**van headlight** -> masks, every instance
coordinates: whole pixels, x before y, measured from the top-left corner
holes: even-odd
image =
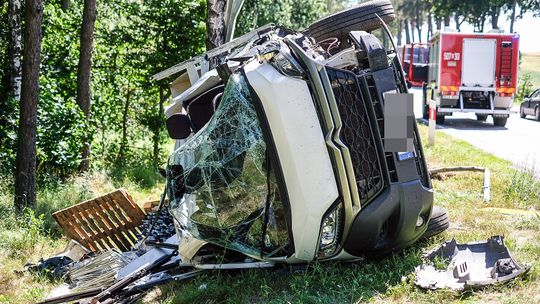
[[[343,209],[343,205],[341,203],[332,208],[324,217],[322,221],[319,240],[319,248],[317,256],[320,259],[326,258],[335,254],[339,247],[342,230],[344,213]]]

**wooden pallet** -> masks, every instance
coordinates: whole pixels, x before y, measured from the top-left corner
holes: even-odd
[[[53,213],[53,217],[62,228],[67,236],[81,243],[81,244],[94,252],[99,252],[110,249],[116,248],[122,251],[129,251],[137,241],[136,235],[140,232],[138,228],[145,216],[144,212],[141,209],[133,200],[126,190],[119,189],[99,197],[83,202],[71,207]]]

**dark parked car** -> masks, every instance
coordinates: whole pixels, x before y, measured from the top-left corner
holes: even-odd
[[[540,89],[536,89],[533,93],[526,97],[520,107],[520,118],[524,118],[528,115],[530,115],[534,116],[537,121],[540,121]]]

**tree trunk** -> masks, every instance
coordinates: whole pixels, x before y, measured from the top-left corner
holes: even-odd
[[[160,132],[163,125],[162,123],[158,123],[154,131],[153,140],[153,159],[154,167],[157,168],[159,167],[160,155],[159,146],[160,136]],[[164,102],[166,98],[165,93],[165,88],[161,85],[160,84],[159,93],[158,118],[160,122],[164,116]]]
[[[512,10],[510,18],[510,31],[508,32],[513,33],[514,31],[514,25],[516,14],[516,12],[517,0],[513,0],[512,5]]]
[[[491,16],[491,21],[492,29],[499,29],[498,22],[499,17],[500,13],[500,7],[498,8],[493,8],[493,10]]]
[[[410,29],[411,31],[411,38],[412,42],[415,42],[415,21],[411,21]]]
[[[398,19],[398,23],[397,24],[398,28],[397,33],[397,45],[400,46],[402,45],[402,41],[403,21]]]
[[[456,29],[459,33],[460,31],[460,29],[461,23],[459,19],[459,15],[456,13],[454,16],[454,20],[456,25]]]
[[[226,31],[224,21],[225,16],[226,0],[207,0],[207,10],[206,33],[206,47],[208,51],[224,43]]]
[[[433,35],[433,24],[432,22],[433,20],[431,12],[429,12],[427,17],[428,29],[427,36],[428,34],[427,41],[429,42],[430,37]]]
[[[63,11],[67,11],[69,9],[70,5],[70,0],[61,0],[61,7]]]
[[[127,125],[129,113],[129,110],[131,95],[134,91],[128,87],[128,88],[124,106],[124,108],[122,120],[122,135],[121,142],[117,159],[117,161],[119,161],[123,160],[125,155],[125,151],[127,147]]]
[[[25,7],[25,16],[23,61],[22,70],[22,84],[18,136],[18,143],[16,159],[15,182],[15,195],[14,197],[16,209],[20,211],[27,207],[35,207],[36,203],[36,134],[37,110],[39,95],[39,84],[41,41],[41,28],[43,9],[43,5],[42,0],[26,0]]]
[[[22,39],[21,30],[21,14],[22,0],[9,0],[8,7],[9,30],[10,32],[8,54],[10,63],[9,70],[9,92],[10,96],[19,101],[21,97],[21,73],[22,75],[21,62]]]
[[[422,12],[420,9],[420,5],[418,0],[416,0],[415,5],[416,3],[415,14],[415,23],[417,31],[418,37],[418,42],[422,44],[421,29],[423,21],[421,17]]]
[[[91,104],[91,77],[92,55],[94,35],[94,27],[96,16],[96,0],[85,0],[84,3],[80,42],[80,54],[77,75],[77,102],[85,116],[87,126],[89,125]],[[81,156],[81,162],[79,168],[80,171],[86,171],[89,169],[90,159],[90,140],[89,140],[83,144]]]
[[[409,23],[408,19],[405,19],[404,22],[405,31],[406,39],[406,44],[410,44],[411,42],[411,40],[409,28]]]
[[[450,25],[450,16],[445,16],[444,19],[444,25],[445,27],[449,27]]]

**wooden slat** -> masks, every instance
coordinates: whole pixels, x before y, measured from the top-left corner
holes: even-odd
[[[125,239],[120,232],[124,229],[128,228],[119,220],[115,214],[110,212],[109,203],[104,197],[101,197],[96,200],[101,202],[101,206],[109,210],[108,217],[104,216],[113,222],[114,222],[113,226],[110,230],[115,232],[111,237],[116,244],[118,244],[119,249],[126,251],[131,247],[131,245],[128,240]],[[125,247],[127,249],[121,249]]]
[[[138,228],[145,216],[145,214],[128,193],[123,189],[119,189],[112,192],[78,204],[74,206],[56,212],[52,215],[68,237],[76,240],[86,247],[95,252],[108,249],[117,248],[123,251],[130,250],[138,240],[136,236]]]

